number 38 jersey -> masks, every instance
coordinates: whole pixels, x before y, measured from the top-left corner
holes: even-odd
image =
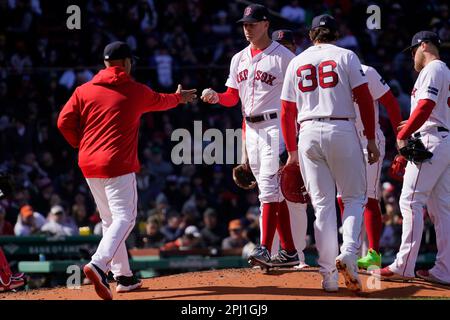
[[[355,119],[356,117],[355,108],[353,102],[352,89],[368,82],[364,73],[359,59],[355,53],[349,50],[330,44],[320,44],[309,48],[293,59],[288,66],[285,77],[282,90],[281,99],[287,101],[296,102],[299,114],[297,118],[299,122],[310,119],[326,117],[348,118]]]

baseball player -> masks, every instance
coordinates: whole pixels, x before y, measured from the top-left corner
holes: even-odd
[[[211,104],[219,103],[227,107],[231,107],[237,104],[240,97],[242,104],[244,137],[243,144],[242,163],[248,163],[256,179],[259,189],[259,198],[261,205],[262,220],[261,245],[255,248],[249,258],[250,264],[254,265],[258,264],[276,266],[294,266],[299,264],[299,258],[293,241],[288,206],[280,191],[278,182],[279,154],[285,149],[280,130],[280,97],[284,74],[288,64],[294,56],[287,48],[270,39],[268,34],[269,22],[268,10],[262,5],[252,4],[245,8],[243,18],[237,22],[243,23],[243,31],[250,45],[235,55],[231,61],[229,78],[226,83],[227,91],[219,94],[210,88],[204,90],[202,94],[203,101]],[[278,231],[282,248],[274,258],[270,254],[276,229]]]
[[[397,128],[402,119],[399,105],[397,101],[386,82],[373,67],[362,64],[362,69],[367,78],[369,90],[373,99],[375,114],[375,138],[377,146],[380,152],[380,157],[376,164],[370,165],[366,162],[367,188],[367,194],[368,200],[364,212],[365,231],[366,231],[369,244],[369,248],[366,256],[358,260],[358,267],[367,269],[371,266],[381,267],[381,256],[379,252],[379,244],[382,228],[382,217],[379,203],[380,189],[380,177],[385,151],[385,138],[378,121],[379,117],[379,103],[382,103],[386,109],[393,129],[396,134]],[[356,116],[356,129],[362,146],[367,146],[367,140],[358,107],[355,106]],[[342,199],[339,194],[338,201],[342,214],[344,211],[344,205]],[[368,153],[366,147],[363,150],[366,157]]]
[[[294,34],[292,30],[284,29],[279,29],[281,30],[277,30],[272,33],[272,40],[277,42],[281,44],[287,48],[293,53],[295,54],[297,48],[294,37]]]
[[[346,286],[353,291],[360,291],[362,287],[357,271],[357,256],[359,251],[363,209],[366,203],[366,180],[364,156],[354,123],[356,114],[353,102],[353,96],[359,107],[367,139],[368,162],[372,164],[378,161],[379,153],[375,140],[375,126],[373,102],[361,64],[355,52],[332,45],[338,36],[336,20],[327,14],[314,17],[309,35],[313,45],[292,60],[287,69],[281,96],[282,102],[282,131],[289,155],[287,164],[299,163],[315,211],[316,219],[314,223],[316,244],[319,254],[319,271],[323,278],[321,287],[328,292],[338,291],[338,270],[344,275]],[[343,216],[343,242],[340,256],[338,250],[335,199],[335,185],[341,195],[345,208]],[[298,147],[296,141],[296,134],[297,120],[300,124]]]
[[[118,283],[115,292],[127,292],[140,287],[143,283],[134,276],[130,269],[125,242],[135,223],[137,208],[137,196],[135,172],[139,171],[140,167],[137,155],[138,133],[141,115],[146,112],[167,110],[175,107],[180,103],[191,102],[195,97],[195,90],[182,90],[180,84],[175,94],[158,94],[146,86],[135,81],[130,76],[132,57],[131,50],[126,43],[117,41],[107,45],[104,50],[104,63],[106,68],[102,70],[90,81],[78,87],[60,112],[57,125],[62,134],[72,147],[79,149],[79,165],[92,193],[102,219],[103,235],[98,247],[90,262],[83,269],[86,276],[94,284],[96,292],[101,298],[109,300],[113,297],[106,275],[111,271]]]
[[[406,49],[411,51],[414,62],[414,68],[419,74],[411,94],[411,113],[409,119],[401,123],[399,132],[397,136],[397,144],[399,149],[405,146],[409,136],[419,137],[425,146],[433,155],[429,161],[418,163],[408,162],[405,171],[403,185],[400,200],[400,207],[403,218],[402,229],[402,239],[399,251],[394,262],[390,265],[382,269],[372,271],[375,275],[385,280],[407,280],[414,277],[415,264],[419,250],[423,229],[423,208],[426,204],[432,221],[435,227],[438,250],[434,267],[429,270],[418,270],[416,275],[428,281],[450,285],[450,137],[449,133],[450,125],[450,71],[444,62],[440,60],[439,52],[440,40],[436,32],[422,31],[415,34],[412,40],[411,46]]]
[[[291,227],[293,240],[299,256],[299,264],[293,267],[296,269],[300,270],[309,266],[305,263],[305,259],[303,251],[306,246],[306,236],[308,223],[306,210],[307,206],[306,204],[290,202],[286,200],[288,206],[290,217]],[[272,33],[272,40],[277,42],[288,48],[294,55],[296,51],[296,46],[293,31],[286,29],[277,30]],[[271,253],[276,256],[280,248],[279,242],[279,236],[277,231],[274,237]],[[260,221],[260,226],[262,226],[262,221]]]

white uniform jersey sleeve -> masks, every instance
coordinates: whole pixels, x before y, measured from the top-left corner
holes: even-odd
[[[289,101],[291,102],[295,102],[297,101],[295,88],[296,85],[295,80],[295,77],[291,76],[294,75],[295,71],[294,72],[295,65],[294,60],[291,60],[286,70],[286,75],[284,79],[282,91],[281,96],[281,100]]]
[[[359,59],[357,55],[353,52],[348,50],[348,53],[344,59],[344,62],[346,62],[348,69],[348,77],[351,88],[352,89],[353,89],[365,83],[367,83],[367,79],[362,69],[362,67]]]
[[[379,121],[379,104],[377,100],[381,98],[390,88],[385,81],[377,71],[372,67],[366,65],[362,65],[362,69],[366,76],[368,81],[368,87],[370,92],[373,99],[374,108],[375,116],[375,128],[378,137],[382,137],[383,134],[380,128]],[[354,105],[357,116],[355,125],[358,131],[364,132],[364,126],[361,119],[359,107],[356,103]]]
[[[363,71],[366,75],[368,82],[368,84],[369,90],[372,96],[373,100],[377,100],[383,96],[384,94],[390,90],[390,87],[377,71],[377,70],[372,67],[368,66],[362,65],[363,69]]]
[[[429,127],[441,126],[450,129],[450,71],[444,62],[438,60],[434,60],[428,64],[425,68],[421,70],[414,86],[411,97],[411,113],[413,113],[420,99],[428,99],[434,101],[436,104],[430,116],[421,127],[416,131],[421,131],[425,130]]]
[[[420,78],[420,85],[417,89],[416,95],[418,100],[424,99],[428,99],[433,101],[437,104],[439,94],[442,89],[442,86],[445,81],[447,77],[447,73],[443,72],[439,69],[439,64],[430,64],[429,68],[427,68]]]
[[[228,78],[226,82],[226,86],[231,88],[238,89],[237,76],[237,66],[239,59],[239,58],[242,53],[243,52],[238,52],[240,53],[235,54],[232,59],[230,65],[230,69]]]

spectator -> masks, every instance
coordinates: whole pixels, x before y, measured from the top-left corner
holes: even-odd
[[[161,228],[161,232],[164,236],[167,242],[175,241],[177,239],[183,234],[183,230],[180,226],[182,219],[181,215],[177,212],[171,212],[167,220],[167,225],[165,225]]]
[[[213,247],[220,248],[222,240],[225,236],[224,231],[218,223],[218,214],[213,208],[209,208],[205,210],[203,216],[203,220],[204,226],[200,233],[204,242],[206,247]]]
[[[5,208],[0,203],[0,236],[3,236],[14,235],[14,229],[11,223],[5,220],[6,212]]]
[[[65,222],[65,211],[62,206],[57,205],[52,207],[47,218],[48,222],[43,225],[41,229],[41,232],[45,233],[52,236],[71,236],[78,235],[78,229],[73,225],[67,225]]]
[[[166,243],[160,250],[189,250],[199,248],[203,248],[204,246],[201,235],[199,232],[197,227],[193,225],[186,227],[183,235],[174,241]]]
[[[285,18],[291,22],[298,24],[303,24],[305,20],[306,14],[305,10],[301,7],[300,8],[299,1],[297,0],[292,0],[294,1],[290,1],[290,4],[283,6],[281,10],[281,16]]]
[[[42,227],[46,222],[45,218],[39,213],[34,211],[33,207],[29,205],[21,206],[20,212],[18,216],[17,222],[14,228],[14,232],[16,236],[24,236],[35,235],[40,233]]]
[[[166,241],[164,235],[161,233],[160,228],[160,222],[154,217],[149,217],[147,221],[146,228],[146,233],[143,237],[142,239],[143,247],[146,248],[158,248],[163,246]]]
[[[227,249],[235,249],[242,248],[246,245],[248,241],[245,237],[243,231],[242,225],[240,220],[236,219],[229,222],[229,230],[230,236],[226,238],[222,241],[222,249],[226,250]]]
[[[163,88],[170,88],[173,84],[173,80],[172,67],[173,59],[166,48],[161,48],[156,50],[153,57],[153,60],[155,64],[158,77],[158,81],[159,85]]]

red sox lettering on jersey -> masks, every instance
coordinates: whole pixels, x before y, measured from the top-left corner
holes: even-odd
[[[255,72],[255,76],[254,80],[257,81],[261,81],[271,86],[275,85],[273,83],[276,78],[276,77],[267,72],[261,71],[262,70],[258,70]],[[241,71],[238,73],[237,82],[239,83],[243,81],[248,80],[248,69],[244,69],[246,70]]]

